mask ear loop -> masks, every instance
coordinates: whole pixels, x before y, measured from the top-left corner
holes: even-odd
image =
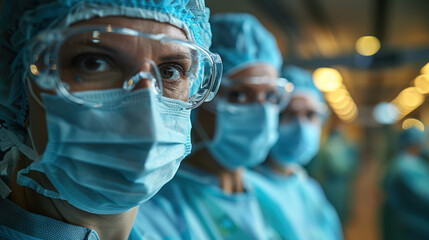
[[[21,152],[28,158],[33,161],[38,161],[40,158],[35,151],[33,141],[28,127],[27,130],[29,132],[33,147],[32,149],[20,141],[16,135],[12,132],[3,127],[0,130],[1,139],[0,143],[2,150],[6,150],[6,149],[10,148],[6,154],[1,162],[1,166],[6,165],[13,164],[13,169],[8,168],[8,174],[12,171],[14,172],[16,166],[15,163],[19,157],[19,152]],[[12,191],[6,183],[0,179],[0,195],[3,199],[7,198]]]

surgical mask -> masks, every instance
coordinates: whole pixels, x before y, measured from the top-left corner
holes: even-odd
[[[208,140],[201,128],[197,129],[203,139],[205,145],[214,158],[225,168],[233,170],[242,167],[251,167],[259,164],[264,161],[270,149],[277,139],[278,135],[277,131],[279,112],[278,106],[270,103],[260,104],[236,104],[230,103],[223,99],[216,100],[216,123],[214,136],[212,140]]]
[[[321,128],[319,124],[312,123],[308,121],[301,121],[296,118],[289,122],[280,124],[279,129],[279,139],[271,151],[270,155],[274,161],[280,165],[285,166],[291,164],[295,164],[306,165],[317,153],[319,149],[321,130]]]
[[[95,108],[79,105],[57,95],[42,94],[46,117],[48,141],[45,151],[40,161],[35,161],[26,168],[18,172],[17,181],[20,185],[29,187],[43,195],[52,198],[65,200],[75,207],[84,211],[96,214],[115,214],[124,212],[144,202],[154,195],[161,187],[173,177],[177,170],[181,161],[191,151],[190,134],[190,110],[185,110],[188,104],[180,101],[166,98],[160,101],[161,96],[156,96],[152,89],[139,89],[130,94],[123,95],[124,89],[78,92],[74,93],[82,98],[112,103],[99,108]],[[48,189],[36,182],[28,173],[32,171],[43,172],[57,191]]]

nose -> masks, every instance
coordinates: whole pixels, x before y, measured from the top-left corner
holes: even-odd
[[[153,68],[152,63],[146,62],[145,62],[138,68],[137,73],[132,76],[127,80],[124,82],[123,87],[126,90],[130,90],[128,91],[135,90],[145,88],[149,88],[154,87],[157,81],[156,71]]]
[[[264,104],[266,101],[267,96],[266,92],[262,91],[261,92],[257,92],[256,97],[256,102],[262,104]]]

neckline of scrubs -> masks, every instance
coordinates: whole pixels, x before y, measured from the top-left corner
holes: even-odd
[[[10,200],[0,198],[0,238],[4,237],[7,239],[67,239],[98,240],[99,238],[97,233],[92,229],[80,226],[70,224],[45,216],[26,211]]]
[[[278,181],[283,181],[286,179],[292,179],[297,178],[301,180],[302,180],[308,177],[308,175],[305,169],[298,165],[294,166],[295,170],[292,174],[287,176],[278,172],[275,171],[270,167],[266,165],[260,165],[262,166],[258,166],[255,170],[256,172],[260,172],[261,174]]]
[[[236,193],[225,193],[219,186],[219,182],[218,177],[211,173],[190,165],[183,163],[180,167],[178,171],[176,176],[181,179],[190,182],[188,183],[199,185],[208,189],[216,195],[221,197],[234,199],[235,201],[246,200],[250,198],[255,198],[255,192],[252,185],[246,182],[243,176],[241,177],[243,178],[244,192]]]

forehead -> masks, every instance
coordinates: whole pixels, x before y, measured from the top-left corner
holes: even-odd
[[[244,78],[251,77],[267,77],[274,78],[278,77],[278,75],[277,70],[273,67],[269,65],[265,64],[254,64],[256,65],[251,65],[241,69],[233,74],[231,74],[228,78],[232,81]]]
[[[243,81],[243,79],[254,77],[266,77],[269,79],[273,79],[279,77],[276,69],[269,65],[260,64],[258,65],[252,65],[244,68],[233,74],[228,77],[229,81],[233,84],[232,88],[239,88],[243,87],[251,89],[257,89],[264,90],[273,88],[273,83],[261,84],[256,84],[248,82]]]
[[[313,98],[309,96],[301,95],[296,95],[291,98],[289,103],[286,109],[288,111],[298,112],[305,111],[313,111],[317,110],[317,101]]]
[[[111,25],[115,27],[131,28],[138,31],[147,33],[152,34],[164,34],[172,38],[183,40],[187,40],[185,32],[181,29],[177,27],[167,23],[162,23],[157,21],[137,18],[133,18],[117,16],[113,16],[115,17],[95,18],[91,19],[74,23],[72,26],[83,26],[106,25]]]

